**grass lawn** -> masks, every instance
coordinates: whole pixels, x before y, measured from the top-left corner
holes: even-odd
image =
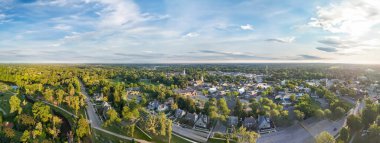
[[[95,143],[106,143],[111,141],[115,143],[120,143],[118,142],[126,143],[131,141],[123,139],[117,137],[103,132],[95,129],[91,130],[93,131],[93,139],[95,139]]]
[[[148,133],[152,138],[151,140],[147,135],[146,135],[139,129],[136,126],[135,130],[134,135],[133,137],[135,138],[144,140],[156,143],[167,143],[167,136],[165,137],[152,135]],[[124,130],[119,126],[114,125],[110,125],[110,126],[106,128],[107,130],[123,135],[127,135],[127,132]],[[181,138],[174,135],[172,135],[172,137],[171,142],[174,143],[191,143]],[[115,136],[114,138],[116,138]]]

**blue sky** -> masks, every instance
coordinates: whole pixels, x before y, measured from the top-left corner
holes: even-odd
[[[0,0],[0,62],[69,63],[190,63],[219,63],[242,62],[246,63],[259,62],[333,62],[356,63],[377,63],[380,59],[380,41],[375,37],[380,37],[380,3],[373,0],[322,0],[318,1],[288,0],[134,0]]]

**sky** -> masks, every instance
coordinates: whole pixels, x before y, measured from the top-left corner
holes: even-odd
[[[321,0],[317,1],[295,0],[0,0],[0,62],[5,63],[267,63],[304,63],[346,63],[379,64],[380,58],[380,0]]]

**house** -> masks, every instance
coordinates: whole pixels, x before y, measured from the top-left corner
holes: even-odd
[[[238,90],[239,94],[241,94],[245,93],[245,88],[243,87],[239,89]]]
[[[258,83],[256,86],[256,88],[266,89],[270,87],[272,87],[266,83]]]
[[[175,92],[181,95],[186,96],[193,96],[197,95],[197,94],[196,90],[189,88],[185,89],[184,90],[182,89],[175,90]]]
[[[185,121],[191,124],[194,124],[197,120],[198,119],[198,115],[195,113],[187,113],[184,118]]]
[[[259,129],[266,129],[271,127],[270,123],[270,119],[264,116],[259,116],[258,119],[258,125]]]
[[[148,109],[152,110],[156,110],[160,105],[160,104],[157,100],[153,100],[155,101],[149,102],[148,107]]]
[[[228,126],[231,127],[236,127],[238,124],[238,120],[239,122],[238,117],[234,116],[229,116],[228,121]]]
[[[94,93],[94,97],[95,101],[103,101],[103,93]]]
[[[282,80],[280,84],[281,85],[283,86],[286,85],[287,80],[286,82],[286,80]]]
[[[180,109],[176,109],[175,112],[175,117],[178,118],[182,118],[186,113],[186,111]]]
[[[211,87],[213,88],[209,88],[208,90],[210,94],[214,93],[218,90],[217,89],[216,87]]]
[[[208,122],[209,124],[209,119],[207,115],[201,115],[199,119],[195,122],[195,126],[201,128],[207,128]]]
[[[112,109],[112,106],[107,102],[103,101],[102,106],[102,114],[105,119],[109,118],[107,116],[107,112]]]
[[[157,108],[157,112],[163,112],[167,110],[168,110],[168,106],[165,104],[160,104]]]
[[[243,122],[243,126],[248,129],[250,129],[254,128],[257,124],[256,119],[252,117],[246,117]]]

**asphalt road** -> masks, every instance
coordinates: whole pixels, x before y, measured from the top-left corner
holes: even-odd
[[[272,133],[266,134],[261,135],[261,136],[257,141],[257,143],[313,143],[314,141],[314,137],[323,131],[328,131],[331,135],[336,135],[342,127],[346,126],[346,122],[347,116],[337,121],[323,120],[319,120],[310,119],[306,120],[280,131]],[[363,109],[365,105],[364,100],[361,103],[357,102],[355,108],[352,109],[349,114],[353,114],[355,115],[359,114],[362,109]],[[334,128],[336,128],[335,132]]]
[[[205,142],[207,141],[208,133],[206,133],[195,131],[191,129],[183,128],[177,125],[173,124],[173,132],[180,135],[193,140],[199,142]]]
[[[89,117],[90,121],[92,127],[101,127],[102,123],[97,114],[94,107],[93,108],[93,104],[90,99],[92,98],[87,94],[86,89],[84,85],[81,80],[79,80],[81,85],[81,93],[87,97],[86,100],[87,105],[86,109],[88,117]]]

